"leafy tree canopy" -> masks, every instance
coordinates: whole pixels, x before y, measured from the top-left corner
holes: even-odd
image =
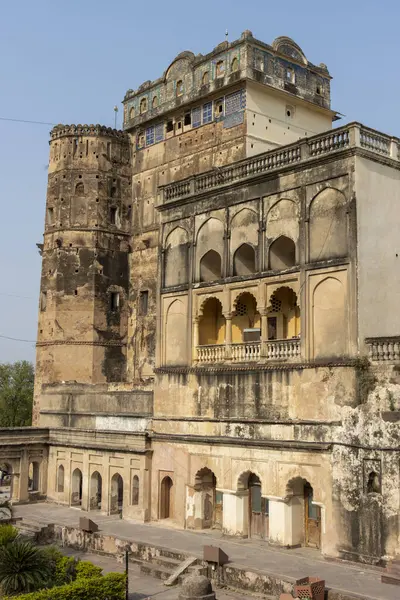
[[[16,361],[18,362],[0,364],[0,427],[10,427],[27,426],[31,425],[32,419],[33,388],[34,386],[34,369],[32,364],[27,361]]]

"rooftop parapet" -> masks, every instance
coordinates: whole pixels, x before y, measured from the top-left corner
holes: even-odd
[[[118,140],[129,142],[129,137],[124,131],[115,129],[98,124],[82,125],[83,124],[73,125],[68,125],[58,124],[51,130],[50,135],[51,141],[65,137],[72,136],[105,136],[120,139]]]

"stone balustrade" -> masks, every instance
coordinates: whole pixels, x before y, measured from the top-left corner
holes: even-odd
[[[231,360],[234,362],[238,362],[259,361],[261,354],[260,350],[261,346],[260,342],[247,342],[249,343],[231,344]]]
[[[231,165],[227,165],[190,178],[159,187],[161,204],[178,199],[185,198],[219,187],[272,171],[278,170],[284,167],[309,161],[318,157],[352,148],[359,147],[372,153],[399,161],[400,157],[399,150],[400,140],[381,133],[357,123],[350,124],[309,138],[304,138],[293,144],[281,147],[238,162]]]
[[[250,362],[259,361],[263,359],[272,360],[282,360],[280,361],[294,360],[301,356],[300,339],[289,339],[287,340],[270,340],[264,343],[258,342],[252,342],[231,344],[205,345],[197,347],[197,362],[202,363],[227,362]]]
[[[267,347],[267,359],[272,360],[288,360],[293,359],[300,356],[300,339],[289,339],[287,340],[280,340],[268,341],[266,345]]]
[[[400,361],[400,336],[396,336],[394,337],[372,338],[367,338],[366,342],[368,349],[368,353],[370,361]]]
[[[206,363],[221,362],[225,360],[225,356],[226,348],[225,344],[221,345],[203,345],[197,347],[197,358],[198,362],[202,363]]]

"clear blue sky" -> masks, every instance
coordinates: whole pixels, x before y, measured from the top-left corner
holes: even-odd
[[[178,53],[184,50],[206,53],[223,40],[227,28],[230,40],[237,39],[243,30],[250,29],[256,37],[270,44],[279,35],[289,35],[299,44],[312,63],[326,63],[332,76],[332,107],[345,115],[341,123],[357,120],[388,133],[400,136],[399,110],[400,84],[398,64],[400,52],[400,3],[395,0],[340,0],[325,2],[321,0],[247,1],[229,0],[190,2],[186,0],[154,1],[120,0],[17,0],[2,3],[0,45],[0,117],[60,123],[92,123],[113,124],[113,106],[120,103],[126,90],[158,77]],[[0,228],[1,277],[0,284],[0,334],[35,341],[40,271],[40,258],[35,245],[42,240],[47,174],[49,126],[17,123],[0,120],[1,209]],[[0,362],[34,358],[34,344],[0,339]]]

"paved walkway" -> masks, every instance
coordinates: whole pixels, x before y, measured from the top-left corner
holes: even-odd
[[[162,546],[193,555],[202,558],[202,546],[206,544],[218,544],[226,553],[234,565],[260,571],[267,574],[291,580],[306,576],[318,576],[325,579],[327,587],[350,594],[356,595],[365,600],[400,600],[400,587],[380,583],[380,571],[352,563],[338,563],[324,560],[317,551],[306,548],[288,550],[271,548],[263,542],[224,537],[217,531],[199,532],[185,531],[154,524],[145,524],[133,521],[122,520],[114,516],[105,516],[95,512],[90,513],[49,503],[34,504],[14,507],[14,514],[44,523],[55,523],[77,527],[79,522],[79,517],[83,515],[88,516],[99,525],[101,532],[133,541]]]

